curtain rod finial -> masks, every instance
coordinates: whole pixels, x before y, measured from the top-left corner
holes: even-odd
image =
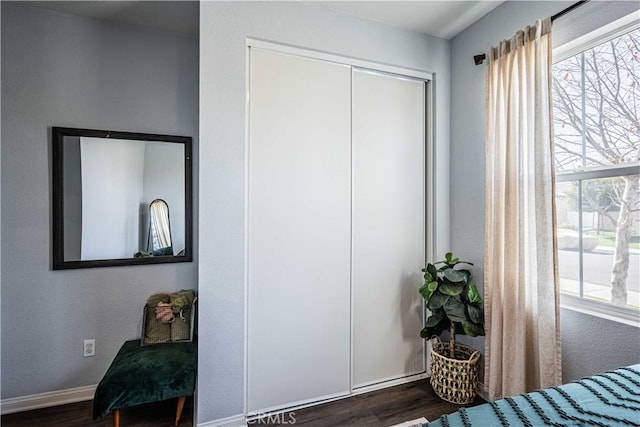
[[[486,54],[482,54],[478,55],[474,55],[474,61],[476,66],[482,64],[483,62],[486,58]]]

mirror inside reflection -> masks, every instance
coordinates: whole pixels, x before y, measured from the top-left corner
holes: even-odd
[[[152,201],[149,207],[150,224],[147,247],[147,254],[155,256],[161,256],[174,255],[173,252],[169,208],[166,202],[160,198]]]
[[[54,268],[77,268],[89,265],[73,264],[77,261],[93,261],[133,259],[134,263],[152,263],[147,259],[159,257],[167,258],[184,256],[190,253],[187,231],[190,220],[187,216],[185,182],[187,175],[186,167],[190,145],[174,141],[155,140],[155,136],[149,135],[153,139],[140,139],[142,134],[127,134],[123,132],[109,132],[102,136],[86,132],[65,132],[61,135],[55,135],[62,128],[54,128],[54,152],[56,151],[56,138],[61,153],[53,154],[62,170],[61,200],[57,205],[61,207],[61,212],[54,212],[54,226],[62,221],[62,228],[53,234],[63,238],[62,259],[55,249],[60,246],[54,242]]]

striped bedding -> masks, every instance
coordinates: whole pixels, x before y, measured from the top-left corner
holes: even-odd
[[[557,387],[553,387],[495,401],[471,408],[464,408],[423,425],[427,427],[467,426],[477,427],[492,426],[540,426],[544,425],[557,426],[598,426],[605,427],[628,426],[640,426],[640,364],[597,375]]]

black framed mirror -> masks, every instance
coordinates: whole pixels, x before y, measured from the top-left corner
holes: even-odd
[[[52,266],[53,270],[96,267],[188,262],[192,261],[192,137],[72,128],[52,127]]]

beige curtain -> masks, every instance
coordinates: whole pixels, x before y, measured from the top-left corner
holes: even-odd
[[[167,248],[172,246],[169,219],[169,209],[167,203],[163,200],[157,199],[152,202],[150,207],[151,215],[151,227],[153,228],[152,237],[157,240],[158,248],[154,247],[153,250]]]
[[[553,142],[551,98],[551,20],[545,19],[517,33],[512,39],[504,41],[489,51],[486,88],[486,203],[484,287],[487,336],[485,340],[485,388],[491,400],[561,383],[561,360],[557,269],[555,260]]]

